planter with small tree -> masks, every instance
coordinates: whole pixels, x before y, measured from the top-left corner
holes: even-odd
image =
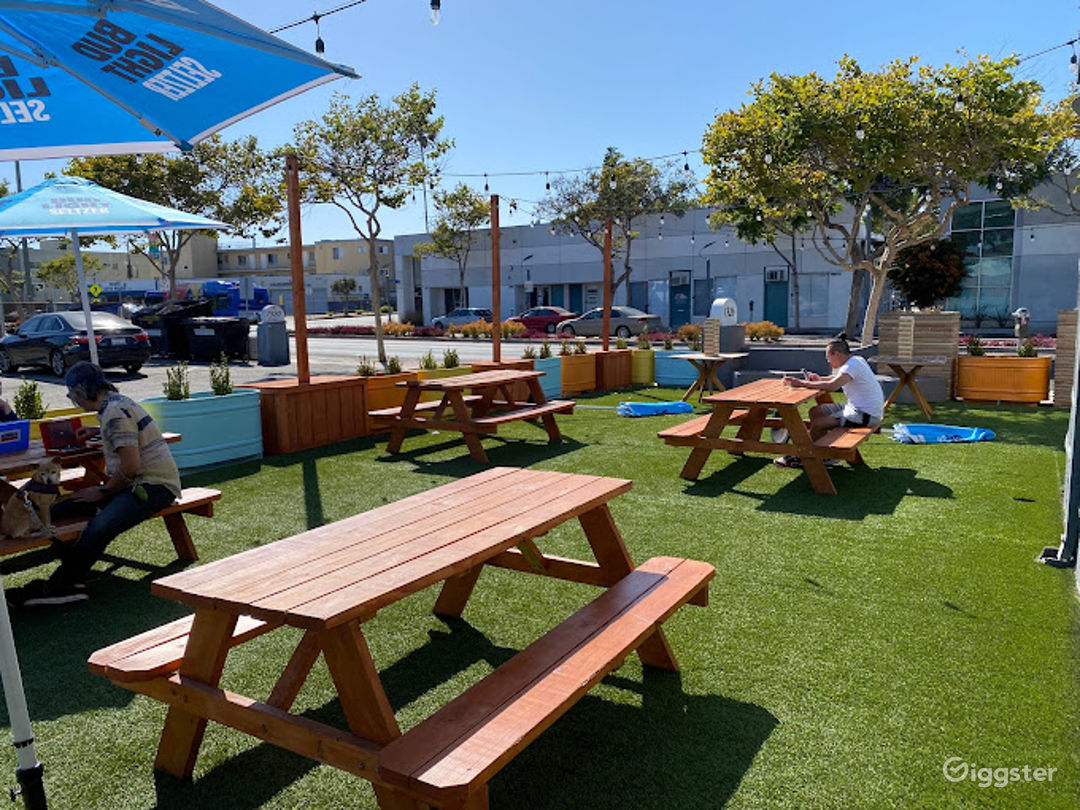
[[[973,335],[968,338],[966,346],[968,354],[957,357],[957,376],[956,395],[966,401],[1035,405],[1049,397],[1051,359],[1049,355],[1040,356],[1029,338],[1020,344],[1015,355],[987,355],[978,336]]]
[[[560,349],[562,381],[562,394],[569,395],[596,390],[596,362],[594,357],[588,353],[585,342],[581,340],[574,342],[562,339]]]

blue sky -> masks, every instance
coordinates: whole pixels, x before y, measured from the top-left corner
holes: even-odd
[[[929,64],[962,61],[966,55],[1032,54],[1076,37],[1080,22],[1077,0],[1045,0],[1024,4],[994,0],[948,3],[912,0],[890,6],[863,2],[689,0],[679,3],[584,0],[443,0],[442,23],[435,27],[428,20],[428,0],[371,0],[322,20],[327,59],[352,65],[363,78],[337,81],[276,106],[223,131],[228,138],[254,133],[266,147],[287,142],[297,121],[320,116],[334,90],[359,98],[374,92],[388,99],[415,81],[424,89],[435,88],[446,135],[457,141],[447,165],[446,175],[489,173],[490,191],[522,202],[516,215],[502,208],[502,225],[528,223],[532,206],[544,196],[544,173],[597,165],[606,147],[613,144],[629,157],[653,157],[687,150],[700,178],[704,173],[692,150],[699,148],[704,130],[717,113],[742,104],[752,83],[772,72],[834,74],[837,60],[847,52],[868,68],[915,54]],[[220,7],[268,30],[343,4],[345,0],[319,0],[302,4],[269,0],[217,0]],[[1019,74],[1042,82],[1047,100],[1065,96],[1075,78],[1069,73],[1069,47],[1024,62]],[[328,205],[303,210],[303,241],[354,236],[345,216]],[[383,217],[384,236],[424,231],[424,210],[419,201]],[[290,42],[312,50],[316,35],[313,23],[281,33]],[[35,184],[57,162],[23,162],[23,187]],[[497,176],[504,172],[541,172],[533,176]],[[12,164],[2,164],[0,174],[13,178]],[[480,191],[483,178],[464,178]]]

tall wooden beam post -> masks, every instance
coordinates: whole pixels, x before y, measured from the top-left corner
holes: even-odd
[[[500,260],[499,207],[499,195],[492,194],[490,200],[490,204],[492,259],[492,311],[493,315],[492,358],[494,362],[501,362],[501,283]]]
[[[605,223],[603,258],[603,300],[602,335],[602,351],[609,351],[610,324],[612,301],[612,230],[613,226],[612,219],[608,218]]]
[[[287,202],[289,225],[289,237],[291,268],[291,280],[298,376],[299,383],[303,385],[310,383],[310,378],[306,326],[306,306],[303,267],[303,251],[300,220],[299,179],[298,158],[294,155],[287,155],[286,161]]]

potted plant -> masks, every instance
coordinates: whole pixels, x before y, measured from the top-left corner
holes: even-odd
[[[170,448],[179,469],[185,471],[222,463],[263,457],[263,448],[259,393],[250,389],[234,389],[227,360],[223,354],[219,361],[210,366],[211,391],[191,394],[187,363],[182,362],[167,371],[163,390],[164,396],[145,399],[141,403],[163,432],[181,433],[182,440]]]
[[[986,354],[978,335],[971,335],[966,342],[967,354],[957,357],[956,395],[966,401],[976,401],[1035,405],[1048,398],[1051,364],[1050,355],[1040,356],[1030,339],[1019,344],[1016,354]]]
[[[562,357],[554,355],[549,340],[544,340],[537,353],[537,357],[533,362],[534,369],[545,373],[540,379],[540,384],[546,398],[550,400],[560,398],[562,391]]]
[[[568,395],[596,390],[596,362],[594,357],[588,353],[586,345],[582,339],[572,343],[568,340],[562,340],[560,353],[562,364],[562,393]]]
[[[442,365],[438,364],[431,350],[421,357],[420,367],[417,373],[418,378],[422,380],[452,377],[470,373],[470,366],[461,366],[458,353],[455,349],[448,349],[444,351]],[[440,398],[441,394],[437,392],[426,392],[421,395],[421,402]]]
[[[655,354],[652,348],[652,343],[644,330],[639,337],[636,346],[631,352],[631,383],[642,385],[652,385],[655,380]]]

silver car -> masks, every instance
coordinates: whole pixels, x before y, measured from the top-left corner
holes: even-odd
[[[648,314],[631,307],[619,306],[611,308],[610,333],[624,338],[639,334],[643,331],[650,332],[658,331],[663,327],[659,315]],[[600,337],[602,329],[603,308],[594,308],[578,318],[567,320],[559,324],[559,332],[566,335]]]
[[[459,326],[483,320],[489,322],[493,322],[493,314],[490,309],[471,307],[467,308],[457,308],[444,315],[437,316],[432,319],[431,326],[446,330],[450,325]]]

